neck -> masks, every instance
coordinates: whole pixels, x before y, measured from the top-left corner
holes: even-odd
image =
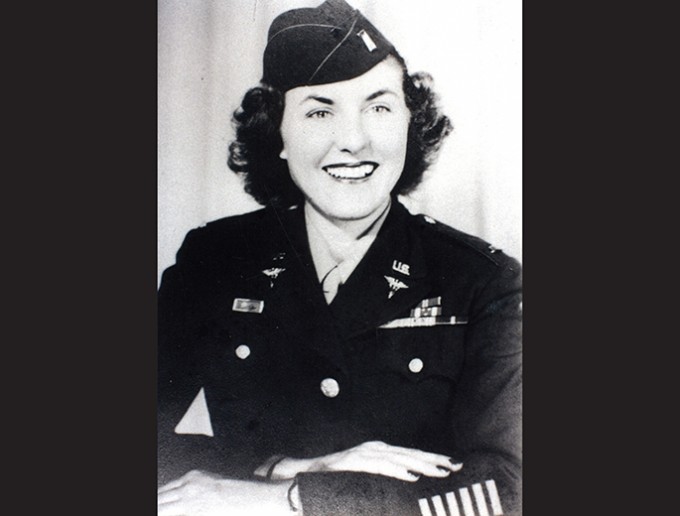
[[[389,197],[384,203],[368,216],[360,219],[337,219],[328,216],[309,202],[305,202],[305,208],[306,216],[315,220],[327,228],[332,229],[335,237],[347,241],[354,241],[360,239],[371,232],[372,228],[382,219],[384,214],[388,211],[392,201]]]

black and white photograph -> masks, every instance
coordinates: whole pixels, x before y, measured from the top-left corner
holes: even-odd
[[[267,515],[522,516],[522,3],[516,0],[158,0],[158,304],[157,467],[159,516]]]

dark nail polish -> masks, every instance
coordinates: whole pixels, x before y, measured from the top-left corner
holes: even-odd
[[[463,466],[463,464],[461,461],[457,461],[451,458],[450,457],[449,461],[451,464],[457,468],[459,468]]]

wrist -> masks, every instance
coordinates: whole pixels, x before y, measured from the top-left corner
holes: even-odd
[[[276,464],[272,472],[271,477],[272,480],[288,480],[293,479],[300,473],[310,471],[314,462],[313,459],[306,459],[284,458]]]
[[[250,499],[253,508],[262,512],[253,512],[253,514],[266,514],[270,516],[302,516],[302,508],[296,482],[291,480],[265,483],[259,483],[264,487],[264,491],[260,491],[255,497]]]

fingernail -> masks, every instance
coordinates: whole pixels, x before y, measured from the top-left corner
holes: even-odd
[[[406,472],[412,477],[416,479],[419,479],[421,475],[417,474],[410,470]]]
[[[458,471],[459,470],[463,467],[463,463],[461,462],[457,462],[452,459],[448,459],[451,464],[454,471]]]

